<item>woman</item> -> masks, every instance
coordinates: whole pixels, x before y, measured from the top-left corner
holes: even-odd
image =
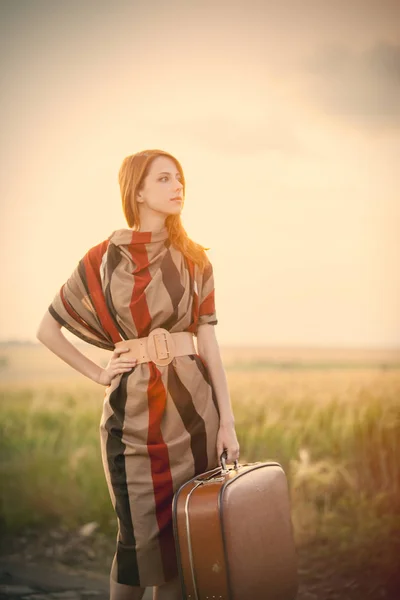
[[[213,269],[203,247],[189,239],[180,220],[186,185],[181,165],[171,154],[160,150],[148,150],[125,158],[118,173],[124,214],[130,229],[117,229],[104,241],[90,249],[80,261],[74,272],[55,296],[38,329],[37,338],[72,367],[105,387],[100,433],[102,459],[107,483],[118,524],[116,547],[110,575],[110,600],[134,600],[142,598],[146,587],[154,586],[154,600],[179,600],[181,595],[173,533],[172,500],[176,489],[195,475],[218,466],[223,449],[227,449],[227,462],[239,459],[239,448],[226,378],[213,325],[217,323],[215,310]],[[69,342],[61,332],[63,326],[85,341],[113,352],[108,365],[104,369],[94,363]],[[197,353],[193,342],[193,335],[197,337]]]

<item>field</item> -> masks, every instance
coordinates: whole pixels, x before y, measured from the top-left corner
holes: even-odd
[[[303,574],[314,570],[302,560],[306,553],[316,568],[326,569],[327,561],[345,574],[353,573],[356,588],[359,574],[370,573],[380,598],[379,584],[386,594],[399,582],[394,577],[399,566],[400,534],[400,351],[231,348],[222,347],[222,354],[227,375],[240,447],[240,463],[273,460],[280,462],[288,477],[294,532]],[[75,531],[87,523],[94,523],[98,535],[114,544],[116,525],[102,470],[98,434],[104,389],[76,372],[40,344],[3,344],[0,349],[1,399],[0,426],[1,485],[0,496],[0,524],[6,538],[22,536],[24,532]],[[109,352],[83,344],[78,348],[100,364],[107,364]]]

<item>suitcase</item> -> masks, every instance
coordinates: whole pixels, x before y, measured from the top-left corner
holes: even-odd
[[[239,464],[237,460],[234,467],[226,468],[226,450],[221,456],[221,466],[198,475],[181,485],[174,494],[172,505],[174,535],[183,600],[295,600],[298,591],[297,560],[290,510],[289,492],[285,472],[279,463],[271,461]]]

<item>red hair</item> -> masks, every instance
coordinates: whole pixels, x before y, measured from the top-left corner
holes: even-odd
[[[119,170],[118,178],[121,194],[123,211],[129,227],[138,230],[140,226],[139,209],[136,200],[136,192],[140,191],[144,179],[147,175],[154,159],[159,156],[166,156],[173,160],[181,176],[181,180],[183,184],[183,202],[185,198],[185,181],[182,166],[176,158],[163,150],[154,149],[142,151],[126,157],[123,161]],[[181,214],[176,215],[168,215],[165,222],[171,243],[183,253],[188,258],[199,265],[201,272],[209,261],[205,251],[209,249],[195,242],[189,238],[185,230],[181,221]]]

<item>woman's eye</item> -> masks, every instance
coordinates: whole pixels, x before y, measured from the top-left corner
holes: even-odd
[[[162,176],[164,177],[160,178],[160,182],[161,181],[164,179],[168,179],[168,177],[166,176]],[[182,179],[183,178],[179,177],[179,181],[182,181]]]

